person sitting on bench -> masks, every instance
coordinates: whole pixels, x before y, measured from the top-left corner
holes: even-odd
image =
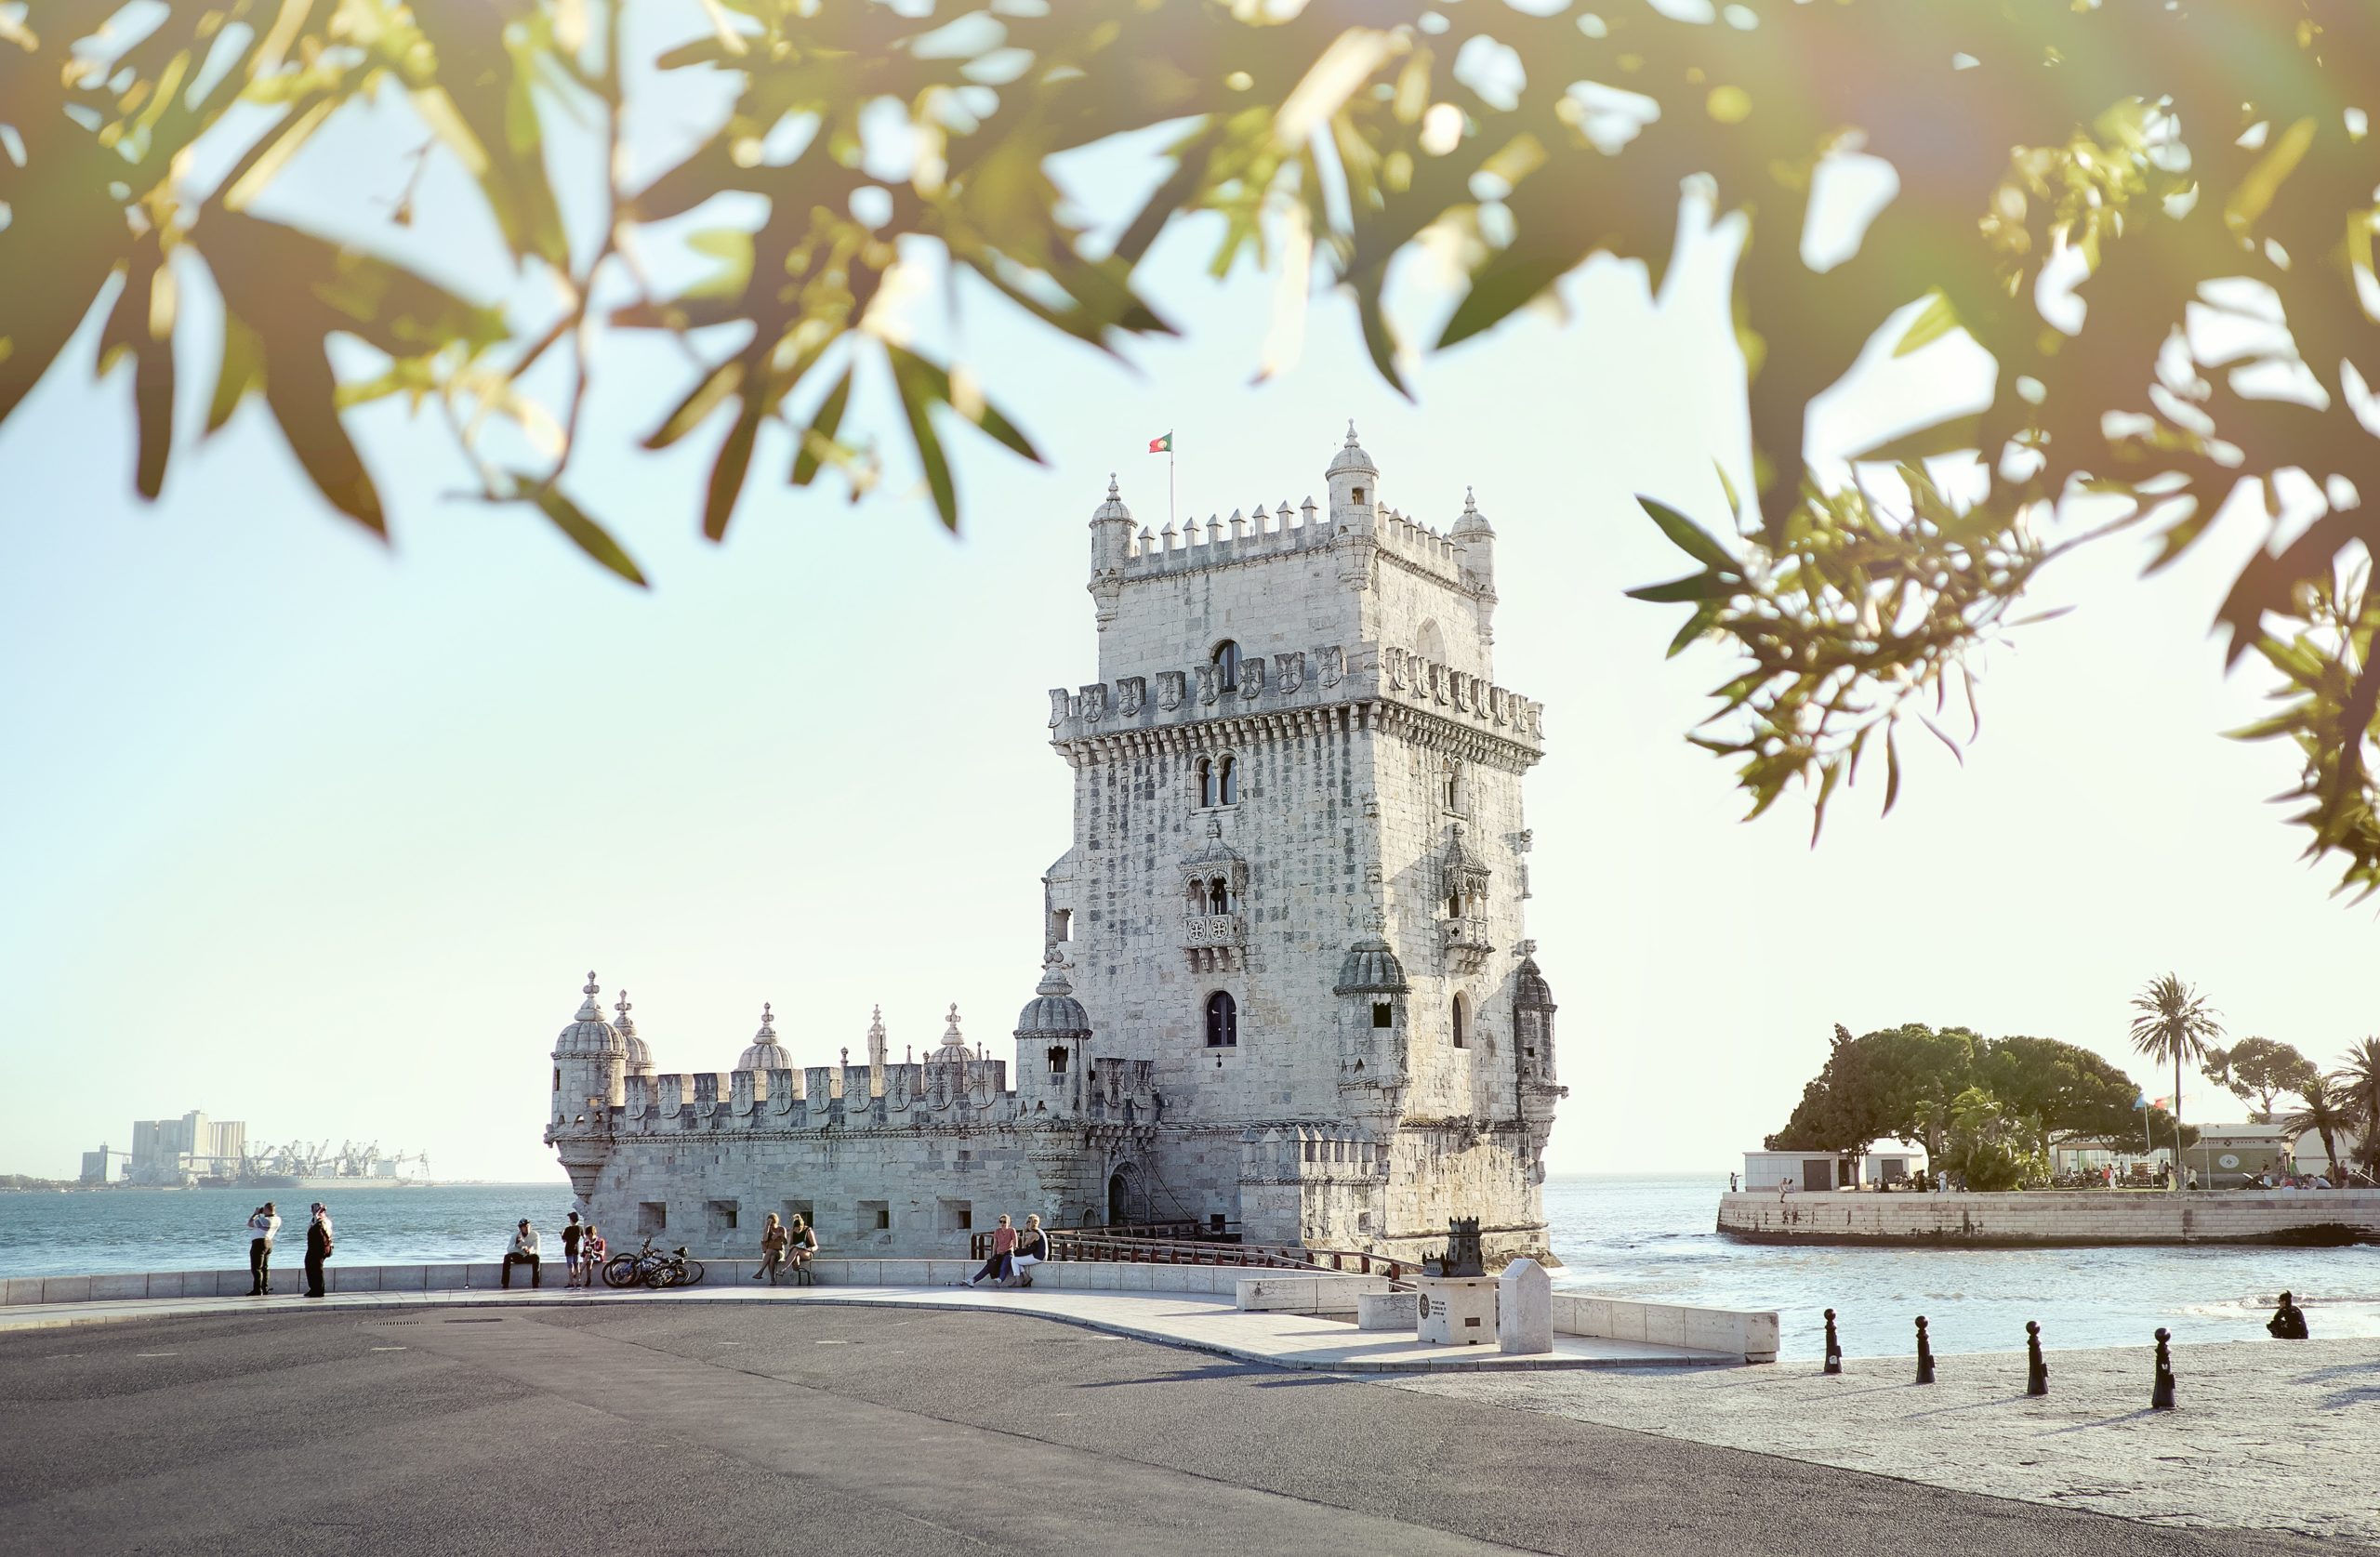
[[[1003,1214],[998,1217],[991,1240],[991,1253],[982,1268],[959,1285],[972,1287],[985,1280],[1004,1280],[1009,1273],[1012,1257],[1017,1242],[1017,1234],[1008,1214]]]
[[[524,1263],[529,1267],[533,1287],[541,1286],[540,1251],[539,1237],[528,1219],[522,1219],[502,1260],[501,1286],[509,1288],[512,1267],[518,1263]]]
[[[796,1212],[791,1215],[784,1254],[785,1270],[791,1274],[800,1276],[819,1247],[814,1229],[801,1213]]]
[[[1030,1287],[1032,1283],[1030,1272],[1033,1267],[1046,1260],[1049,1254],[1048,1239],[1038,1214],[1030,1214],[1012,1256],[1011,1269],[1019,1287]]]

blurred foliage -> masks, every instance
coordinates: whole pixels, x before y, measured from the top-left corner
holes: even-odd
[[[1992,1122],[1978,1115],[1969,1121],[1995,1146],[2014,1142],[2017,1128],[2044,1151],[2050,1140],[2128,1148],[2144,1142],[2142,1114],[2133,1106],[2140,1090],[2122,1070],[2093,1052],[2058,1040],[2019,1036],[1988,1040],[1964,1028],[1936,1029],[1914,1023],[1854,1037],[1838,1024],[1826,1064],[1810,1082],[1784,1128],[1765,1140],[1768,1149],[1858,1154],[1880,1139],[1922,1141],[1935,1168],[1958,1173],[1954,1141],[1963,1096],[1976,1092],[1999,1112]],[[2161,1145],[2173,1141],[2175,1121],[2164,1109],[2152,1109],[2147,1126]],[[2011,1160],[2030,1163],[2033,1146],[2022,1146]],[[2196,1141],[2196,1129],[2183,1130],[2184,1143]],[[1970,1172],[1970,1187],[1984,1187]]]
[[[2308,852],[2345,859],[2342,889],[2380,890],[2380,820],[2374,820],[2375,604],[2359,558],[2380,533],[2374,191],[2380,168],[2366,117],[2380,30],[2372,0],[1769,0],[1431,5],[1419,0],[986,0],[895,9],[857,0],[642,0],[654,12],[708,19],[709,31],[655,60],[623,61],[622,0],[0,0],[0,420],[105,308],[103,367],[128,363],[138,423],[135,482],[162,491],[178,445],[176,380],[213,366],[204,429],[258,396],[329,502],[385,531],[378,487],[341,422],[352,405],[385,395],[448,421],[482,498],[538,514],[604,566],[641,582],[638,566],[570,484],[592,342],[610,329],[668,332],[696,387],[647,405],[648,447],[716,439],[693,508],[715,539],[775,447],[798,487],[833,470],[855,498],[879,480],[888,438],[913,449],[941,519],[961,512],[945,433],[960,423],[1035,459],[983,376],[919,342],[951,333],[912,329],[919,276],[972,277],[1064,337],[1112,352],[1170,325],[1141,290],[1141,260],[1172,224],[1205,214],[1218,274],[1244,261],[1346,289],[1378,370],[1398,388],[1416,351],[1491,330],[1598,254],[1642,261],[1658,279],[1673,258],[1684,190],[1746,218],[1734,312],[1749,374],[1755,492],[1700,521],[1647,508],[1699,570],[1638,593],[1691,607],[1675,646],[1730,645],[1745,661],[1697,740],[1737,762],[1756,814],[1798,779],[1826,801],[1880,746],[1888,810],[1900,780],[1898,732],[1913,719],[1954,748],[1977,733],[1975,657],[2020,621],[2015,610],[2063,549],[2146,525],[2162,562],[2203,537],[2228,497],[2254,489],[2268,530],[2220,611],[2234,659],[2252,648],[2281,672],[2283,707],[2249,732],[2299,746]],[[347,172],[406,225],[432,162],[465,172],[516,273],[487,282],[484,297],[385,257],[364,234],[314,232],[252,209],[294,157],[367,103],[417,131]],[[1911,353],[1964,334],[1995,366],[1990,404],[1864,450],[1860,464],[1813,468],[1805,421],[1816,398],[1871,350]],[[653,64],[723,83],[723,120],[666,171],[628,187],[628,84]],[[1122,209],[1080,205],[1051,161],[1151,130],[1165,139],[1164,167]],[[1897,188],[1844,257],[1802,254],[1820,191],[1858,158],[1889,165]],[[656,290],[639,247],[722,193],[759,215],[682,238],[713,264],[698,283]],[[1401,340],[1385,300],[1392,271],[1453,277],[1427,341]],[[178,351],[179,287],[210,276],[227,306],[221,339]],[[568,136],[602,138],[607,187],[557,193],[553,147]],[[386,358],[379,373],[342,383],[329,343],[360,341]],[[998,363],[1003,393],[1030,392],[1031,369]],[[485,307],[486,297],[558,298],[556,307]]]
[[[2350,1127],[2360,1139],[2361,1167],[2365,1181],[2380,1181],[2380,1037],[2365,1037],[2350,1047],[2344,1064],[2329,1077],[2345,1110]]]

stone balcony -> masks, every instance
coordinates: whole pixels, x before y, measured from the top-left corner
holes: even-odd
[[[1235,913],[1185,915],[1183,922],[1183,943],[1194,971],[1230,971],[1238,968],[1246,939],[1244,915]]]
[[[1475,972],[1485,966],[1494,951],[1487,921],[1483,917],[1462,917],[1440,920],[1441,950],[1446,970],[1451,973],[1468,974]]]

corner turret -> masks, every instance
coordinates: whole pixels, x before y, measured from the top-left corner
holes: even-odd
[[[1034,997],[1022,1009],[1014,1033],[1017,1044],[1016,1075],[1021,1113],[1079,1113],[1084,1048],[1092,1036],[1090,1019],[1064,973],[1063,955],[1053,943],[1046,949],[1043,974]]]
[[[1122,573],[1133,548],[1133,528],[1130,511],[1121,499],[1117,477],[1112,471],[1106,497],[1096,508],[1090,522],[1092,537],[1091,579],[1087,587],[1094,598],[1097,625],[1103,631],[1117,614],[1120,603]]]
[[[1464,509],[1448,533],[1461,556],[1461,572],[1465,583],[1493,600],[1494,553],[1495,533],[1485,515],[1478,510],[1473,490],[1466,486]]]
[[[560,1032],[553,1049],[552,1115],[545,1139],[556,1148],[582,1206],[593,1193],[602,1165],[609,1155],[611,1112],[624,1107],[628,1049],[619,1033],[601,1017],[596,975],[590,970],[583,993],[585,997],[572,1023]]]
[[[1369,531],[1379,501],[1379,473],[1368,453],[1361,446],[1352,419],[1342,446],[1327,468],[1330,524]]]

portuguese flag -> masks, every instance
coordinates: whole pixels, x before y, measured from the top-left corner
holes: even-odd
[[[1152,454],[1162,452],[1170,453],[1173,449],[1173,434],[1170,432],[1162,437],[1151,440],[1148,445],[1148,452]]]

